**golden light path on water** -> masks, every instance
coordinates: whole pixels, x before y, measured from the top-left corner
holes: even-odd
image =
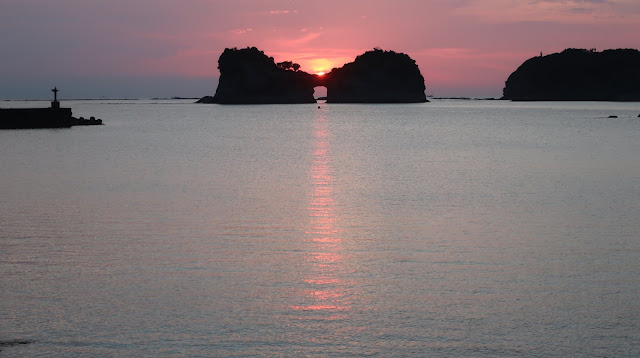
[[[320,317],[314,315],[313,319],[333,320],[343,318],[346,311],[350,310],[350,294],[348,288],[352,283],[345,277],[344,256],[344,246],[336,223],[339,219],[334,200],[334,182],[332,162],[329,139],[329,122],[323,108],[319,108],[318,113],[314,121],[313,150],[312,164],[309,169],[311,182],[310,200],[307,209],[310,224],[305,232],[305,239],[311,244],[310,249],[306,254],[307,273],[304,279],[306,289],[303,300],[306,304],[292,306],[293,310],[311,313],[317,313]]]

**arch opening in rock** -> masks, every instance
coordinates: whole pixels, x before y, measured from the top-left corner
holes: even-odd
[[[314,87],[314,98],[315,98],[317,102],[326,102],[327,95],[328,91],[326,86],[322,86],[320,85]]]

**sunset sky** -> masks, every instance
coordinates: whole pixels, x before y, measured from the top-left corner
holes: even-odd
[[[509,74],[529,57],[561,51],[566,48],[640,48],[640,0],[339,0],[311,1],[275,0],[0,0],[0,99],[49,98],[51,86],[59,86],[61,98],[117,98],[187,96],[198,97],[214,93],[218,78],[217,60],[224,48],[254,46],[280,61],[290,60],[301,64],[302,70],[313,73],[341,66],[374,47],[406,53],[416,60],[426,80],[427,93],[439,96],[466,96],[499,97]]]

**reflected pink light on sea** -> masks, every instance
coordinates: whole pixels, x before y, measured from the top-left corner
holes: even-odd
[[[306,292],[306,296],[316,298],[320,300],[324,300],[337,299],[341,298],[344,295],[340,292],[330,291],[325,291],[317,290],[319,291],[310,290]]]
[[[316,277],[318,278],[313,278],[305,279],[304,282],[309,284],[318,285],[322,285],[337,284],[342,282],[338,278],[326,277]]]
[[[305,232],[305,240],[313,244],[305,258],[305,266],[306,274],[304,279],[307,289],[301,292],[300,299],[304,304],[290,306],[294,311],[319,313],[326,312],[345,312],[350,310],[349,297],[349,287],[354,283],[344,276],[344,249],[340,235],[340,231],[336,225],[339,220],[339,213],[336,209],[333,187],[334,177],[329,139],[330,135],[328,119],[320,110],[314,121],[313,142],[314,147],[309,174],[312,186],[309,197],[309,203],[306,209],[309,219],[309,225]],[[345,319],[344,314],[334,315],[320,318],[328,320]]]
[[[315,252],[311,254],[310,260],[315,262],[322,263],[328,262],[335,263],[339,263],[342,259],[342,255],[338,253],[332,252]],[[323,245],[319,248],[329,249],[336,248],[340,249],[333,244],[331,248],[329,245]]]
[[[310,306],[292,306],[295,310],[308,311],[323,311],[327,310],[336,311],[345,311],[349,309],[350,308],[332,305],[312,305]]]

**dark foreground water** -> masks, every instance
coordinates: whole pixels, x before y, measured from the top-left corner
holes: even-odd
[[[416,105],[349,105],[233,106],[197,105],[184,101],[63,101],[79,116],[103,118],[107,126],[65,129],[0,131],[0,342],[29,342],[0,345],[1,357],[273,356],[346,357],[352,356],[529,357],[631,357],[640,355],[640,126],[639,103],[517,103],[486,101],[441,101]],[[1,102],[2,107],[48,105],[34,102]]]

